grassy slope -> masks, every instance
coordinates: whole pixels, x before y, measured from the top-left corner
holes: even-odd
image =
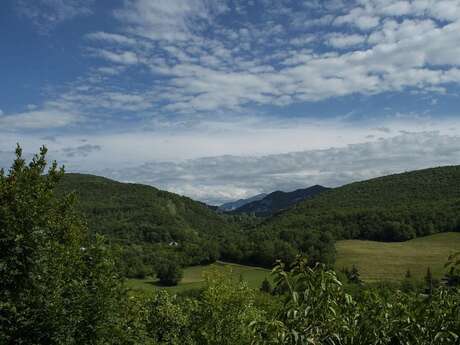
[[[434,276],[439,278],[444,274],[443,266],[447,259],[448,255],[453,252],[460,251],[460,233],[442,233],[412,240],[400,243],[386,243],[369,241],[351,240],[338,241],[336,244],[337,252],[336,268],[339,270],[345,267],[351,267],[354,263],[359,270],[363,279],[367,281],[386,280],[402,280],[408,268],[414,277],[419,278],[423,278],[426,272],[427,267],[431,267]]]
[[[222,272],[228,272],[236,279],[240,279],[240,277],[247,282],[250,287],[259,288],[265,277],[270,278],[270,271],[262,268],[241,265],[218,262],[214,264],[206,266],[195,266],[184,269],[184,277],[178,286],[174,287],[161,287],[173,291],[183,291],[189,289],[202,287],[204,283],[204,274],[207,272],[211,272],[215,269]],[[155,284],[156,279],[129,279],[127,282],[127,286],[134,290],[151,291],[159,287]]]

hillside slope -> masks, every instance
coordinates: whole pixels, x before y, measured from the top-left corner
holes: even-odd
[[[267,266],[270,267],[279,257],[290,262],[300,250],[310,254],[323,262],[333,262],[333,247],[332,237],[325,237],[318,233],[308,235],[298,239],[286,238],[281,239],[275,236],[252,237],[254,219],[245,215],[220,215],[202,203],[146,185],[123,183],[96,176],[77,174],[66,174],[56,190],[58,194],[75,192],[78,198],[78,207],[86,217],[91,232],[104,234],[115,243],[119,243],[125,248],[127,271],[133,266],[140,266],[140,269],[129,272],[129,276],[135,276],[143,265],[152,266],[164,260],[178,261],[185,266],[210,263],[219,258],[227,261]]]
[[[298,189],[294,191],[290,192],[276,191],[267,195],[259,200],[253,201],[235,209],[232,213],[240,214],[241,213],[253,214],[257,216],[269,216],[286,209],[302,201],[313,197],[330,189],[319,185],[316,185],[311,187],[303,189]]]
[[[122,183],[98,176],[79,174],[66,174],[58,186],[57,194],[75,192],[78,198],[78,207],[86,217],[91,232],[104,234],[114,241],[126,245],[156,245],[155,249],[176,246],[188,256],[187,260],[191,259],[193,264],[208,261],[212,261],[218,257],[218,244],[227,233],[235,231],[236,227],[229,223],[225,219],[203,204],[175,194],[159,190],[153,187],[139,184]]]
[[[386,241],[401,241],[438,232],[455,231],[460,231],[460,166],[449,166],[422,170],[392,175],[351,184],[325,192],[311,200],[307,200],[280,214],[266,221],[258,227],[257,232],[274,232],[285,231],[300,232],[313,229],[333,233],[336,238],[363,239]]]

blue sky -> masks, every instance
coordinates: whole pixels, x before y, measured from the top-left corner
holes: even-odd
[[[90,172],[122,180],[146,183],[211,203],[218,203],[277,189],[288,190],[318,183],[333,186],[394,172],[447,164],[460,164],[460,33],[460,0],[361,0],[291,1],[157,0],[5,0],[0,9],[0,166],[8,166],[15,143],[21,143],[29,155],[44,143],[49,149],[51,157],[66,165],[69,171]]]

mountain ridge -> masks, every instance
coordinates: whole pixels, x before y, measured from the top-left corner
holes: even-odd
[[[260,200],[266,197],[269,194],[263,193],[244,199],[239,199],[235,201],[222,204],[216,208],[220,211],[226,212],[230,212],[235,210],[249,203]]]
[[[285,210],[306,199],[310,198],[331,189],[320,185],[315,185],[310,187],[295,190],[290,192],[276,191],[266,195],[265,197],[259,200],[253,201],[235,209],[230,213],[238,214],[242,213],[253,214],[257,216],[270,216],[279,212]]]

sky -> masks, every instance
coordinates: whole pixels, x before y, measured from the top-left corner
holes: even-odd
[[[165,0],[2,0],[0,8],[0,167],[9,168],[16,143],[20,144],[28,158],[44,144],[49,148],[49,157],[65,165],[67,171],[97,174],[122,181],[144,183],[212,204],[217,204],[275,190],[291,190],[318,184],[333,187],[382,175],[435,166],[460,164],[460,0]]]

